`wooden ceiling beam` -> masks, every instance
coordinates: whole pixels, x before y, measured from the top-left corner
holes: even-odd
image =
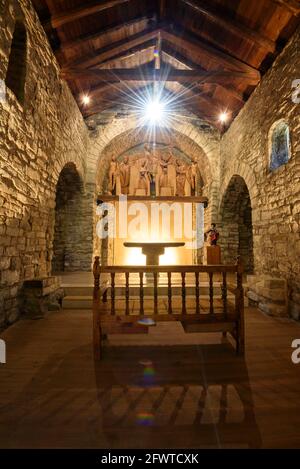
[[[223,28],[231,33],[258,45],[267,50],[273,53],[276,49],[276,45],[275,42],[268,38],[264,36],[260,33],[233,19],[225,18],[221,16],[217,15],[206,8],[200,3],[189,0],[181,0],[185,5],[189,7],[195,12],[207,18],[218,26]]]
[[[140,68],[141,66],[154,60],[154,56],[155,44],[144,47],[138,46],[135,48],[130,49],[130,52],[126,52],[119,55],[107,61],[106,61],[99,65],[99,69],[106,69],[123,68],[123,65],[119,66],[116,66],[116,63],[121,61],[125,63],[124,68],[126,68],[126,62],[130,60],[133,55],[138,63],[137,67]],[[145,55],[151,56],[145,61]]]
[[[61,77],[68,80],[82,78],[82,79],[97,78],[99,81],[107,83],[114,83],[124,81],[149,81],[176,82],[189,84],[200,83],[231,83],[233,78],[237,78],[240,80],[246,80],[247,83],[254,85],[258,83],[257,78],[251,77],[245,72],[231,71],[203,71],[203,69],[198,70],[192,69],[194,70],[170,70],[166,67],[163,69],[155,70],[124,69],[117,69],[91,68],[86,70],[79,68],[70,68],[62,70]]]
[[[178,100],[178,107],[180,114],[183,114],[185,110],[192,113],[201,118],[215,127],[220,128],[218,120],[219,112],[212,100],[202,98],[201,103],[201,107],[199,107],[199,100],[196,105],[195,96],[191,96],[189,101],[185,100]],[[101,92],[93,95],[92,100],[98,101],[92,106],[87,106],[81,109],[85,118],[89,117],[96,114],[117,106],[122,105],[130,104],[130,100],[128,96],[128,89],[126,89],[126,96],[122,98],[122,104],[119,99],[116,99],[119,93],[115,89],[115,97],[111,94],[107,97],[107,90]],[[142,84],[131,91],[138,91],[142,94],[143,86]],[[215,114],[212,113],[208,114],[206,109],[214,110]],[[126,97],[128,97],[128,103],[126,103]],[[130,105],[129,110],[132,106]]]
[[[114,27],[107,28],[98,32],[93,34],[89,34],[79,37],[75,39],[64,42],[60,45],[60,50],[66,51],[89,45],[92,41],[100,40],[117,33],[124,32],[126,37],[129,39],[130,35],[129,31],[131,27],[136,27],[146,25],[151,20],[151,16],[144,16],[134,20],[125,22]],[[146,27],[142,29],[146,29]]]
[[[176,49],[178,48],[188,52],[189,56],[198,58],[204,55],[217,66],[221,66],[228,70],[243,72],[258,83],[261,77],[260,71],[250,65],[203,42],[191,35],[183,32],[180,33],[166,29],[162,29],[162,39],[168,42],[172,47]]]
[[[182,111],[182,119],[185,115],[185,111],[187,111],[186,115],[189,120],[191,118],[191,114],[195,114],[195,119],[200,119],[209,124],[213,127],[219,129],[217,130],[222,131],[221,125],[218,121],[213,119],[207,115],[206,115],[204,111],[191,105],[189,109],[183,108]],[[88,108],[83,111],[83,117],[86,119],[95,115],[114,108],[113,104],[106,102],[101,102],[92,108]]]
[[[275,3],[287,9],[291,13],[295,16],[297,16],[300,12],[300,7],[299,0],[271,0]]]
[[[67,24],[85,17],[105,11],[109,9],[129,2],[131,0],[111,0],[109,1],[94,1],[87,3],[89,4],[84,3],[81,7],[71,8],[67,10],[60,13],[55,14],[51,16],[50,20],[43,24],[46,30],[50,26],[55,29],[63,26]]]
[[[182,57],[175,57],[169,49],[164,46],[164,50],[162,52],[162,58],[164,62],[168,65],[173,66],[177,69],[191,70],[194,69],[200,69],[197,64],[191,63],[186,58]],[[236,90],[231,84],[222,83],[216,83],[217,86],[224,90],[228,94],[234,98],[244,104],[245,100],[243,94]],[[209,72],[203,69],[202,68],[203,72]],[[173,65],[174,61],[176,65]],[[203,84],[205,85],[205,81]]]
[[[84,57],[75,60],[67,63],[63,66],[62,70],[64,71],[70,68],[74,67],[85,68],[94,66],[106,61],[114,57],[135,47],[157,38],[159,29],[155,28],[150,28],[146,31],[130,37],[132,38],[119,41],[101,49],[90,54],[85,54]]]
[[[166,16],[166,0],[159,0],[159,16],[160,20],[163,20]]]

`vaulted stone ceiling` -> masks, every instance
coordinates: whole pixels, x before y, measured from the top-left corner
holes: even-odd
[[[177,108],[184,107],[197,116],[217,127],[220,112],[228,110],[232,120],[240,110],[276,57],[298,26],[300,7],[299,0],[213,0],[209,2],[202,0],[117,0],[106,1],[55,0],[32,0],[60,64],[62,76],[67,80],[85,118],[109,108],[125,104],[134,98],[136,92],[141,93],[155,81],[161,79],[166,93],[176,96]],[[85,93],[91,97],[89,106],[83,106],[82,97]]]

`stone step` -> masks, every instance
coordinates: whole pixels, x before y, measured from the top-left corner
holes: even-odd
[[[62,303],[62,308],[68,310],[83,310],[88,309],[86,310],[91,310],[93,305],[93,299],[91,295],[87,296],[82,296],[76,295],[78,296],[65,296]]]

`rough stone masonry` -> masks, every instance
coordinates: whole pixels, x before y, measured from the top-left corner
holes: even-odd
[[[137,124],[131,115],[116,113],[106,121],[99,119],[87,126],[67,85],[60,77],[60,70],[36,13],[29,0],[11,1],[0,0],[0,80],[5,83],[15,22],[22,21],[26,29],[27,44],[26,55],[26,74],[24,99],[21,104],[9,87],[5,88],[5,98],[0,100],[0,327],[14,322],[24,311],[24,281],[29,289],[29,304],[37,303],[31,299],[48,297],[41,286],[40,293],[32,293],[33,280],[40,281],[35,285],[57,285],[54,280],[47,281],[53,270],[89,270],[95,247],[94,230],[96,187],[100,190],[105,176],[104,171],[112,154],[116,156],[142,142],[134,140],[131,133]],[[288,314],[299,320],[300,302],[300,240],[299,236],[300,214],[300,137],[299,106],[291,100],[293,80],[300,78],[299,30],[279,57],[226,133],[222,136],[208,125],[198,125],[183,121],[172,124],[174,141],[190,158],[195,157],[205,168],[209,183],[207,187],[209,202],[206,224],[217,220],[223,240],[223,258],[231,262],[239,252],[245,258],[253,277],[249,280],[250,298],[271,314]],[[273,172],[269,171],[269,140],[271,126],[280,119],[285,119],[291,128],[291,160]],[[72,172],[77,182],[76,189],[65,202],[64,181],[68,181]],[[278,291],[274,293],[273,288],[286,290],[285,311],[278,302]]]

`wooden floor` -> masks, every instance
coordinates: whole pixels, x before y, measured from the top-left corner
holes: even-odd
[[[246,354],[245,359],[236,356],[230,343],[222,343],[219,335],[183,334],[180,324],[162,323],[150,330],[149,336],[114,336],[105,350],[102,362],[94,363],[92,355],[91,332],[91,313],[87,311],[68,311],[52,313],[42,320],[22,320],[1,334],[7,345],[7,363],[0,366],[0,447],[5,448],[137,448],[215,448],[300,447],[300,366],[291,363],[291,341],[300,337],[300,325],[288,320],[277,320],[264,316],[254,309],[246,309]]]

